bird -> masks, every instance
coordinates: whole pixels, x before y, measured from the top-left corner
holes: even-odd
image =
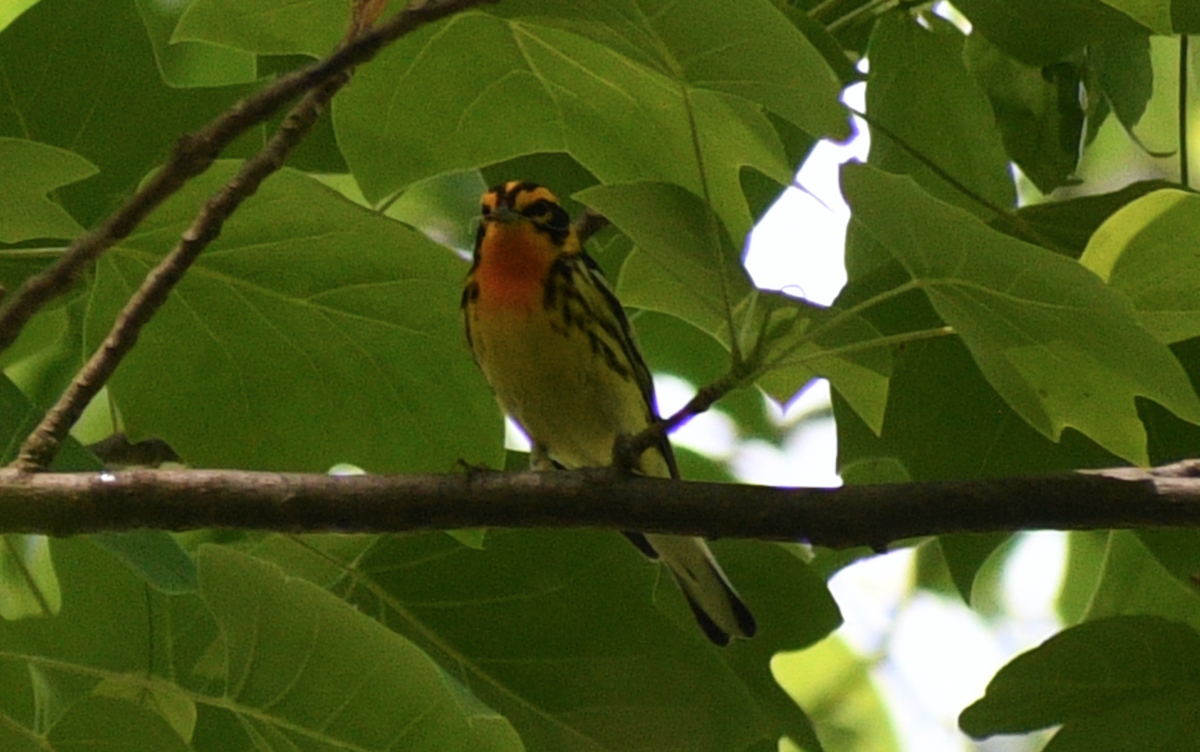
[[[464,284],[461,302],[467,344],[503,411],[518,424],[531,441],[531,466],[538,470],[611,467],[617,440],[635,435],[659,419],[651,374],[639,350],[621,303],[582,244],[566,210],[550,190],[533,182],[509,181],[484,192],[472,263]],[[680,586],[703,633],[717,646],[755,635],[756,622],[702,538],[629,532],[627,536],[643,553],[664,563]],[[636,459],[632,471],[648,476],[680,478],[670,440],[664,435]]]

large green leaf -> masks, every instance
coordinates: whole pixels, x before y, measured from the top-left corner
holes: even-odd
[[[349,25],[351,4],[334,0],[311,0],[300,6],[289,0],[192,0],[176,26],[171,42],[203,42],[261,55],[307,54],[317,58],[330,53]]]
[[[237,213],[211,248],[201,257],[150,324],[110,385],[131,435],[162,437],[190,464],[322,471],[343,460],[372,471],[448,471],[459,460],[499,462],[502,436],[498,412],[464,345],[457,308],[465,265],[451,253],[404,226],[352,204],[311,178],[286,170],[270,179]],[[162,254],[174,244],[208,194],[232,175],[236,165],[222,164],[186,187],[101,262],[90,302],[86,341],[94,345],[106,334],[116,312]]]
[[[960,727],[976,738],[1001,733],[1024,732],[1063,723],[1063,727],[1045,749],[1053,752],[1139,749],[1186,752],[1200,744],[1200,727],[1193,721],[1200,706],[1200,637],[1189,627],[1154,617],[1128,616],[1087,623],[1065,631],[1008,664],[989,684],[985,697],[966,709],[960,717]]]
[[[530,750],[625,750],[634,749],[743,750],[788,735],[812,750],[819,748],[805,715],[776,685],[768,667],[775,652],[811,644],[836,626],[840,618],[822,580],[781,547],[759,544],[714,545],[714,551],[758,619],[759,634],[719,649],[703,638],[672,579],[657,565],[648,562],[620,537],[610,533],[555,531],[492,531],[483,550],[469,549],[442,535],[402,536],[375,550],[362,563],[360,576],[368,583],[362,606],[387,605],[387,622],[425,648],[490,705],[509,718]]]
[[[1099,279],[1071,260],[995,232],[969,214],[924,195],[910,180],[861,167],[846,167],[842,179],[857,222],[897,258],[946,323],[954,328],[991,384],[1024,420],[1050,438],[1058,439],[1064,427],[1073,426],[1110,451],[1133,462],[1147,463],[1146,433],[1136,410],[1135,396],[1149,397],[1189,422],[1200,422],[1200,403],[1177,359],[1134,320],[1134,311],[1125,298],[1106,288]]]
[[[1154,192],[1127,205],[1115,213],[1096,231],[1079,262],[1096,273],[1112,287],[1127,296],[1137,310],[1139,322],[1162,341],[1169,344],[1200,335],[1200,270],[1195,262],[1196,249],[1200,244],[1200,195],[1169,189]]]
[[[278,568],[227,548],[206,545],[199,553],[200,593],[218,623],[224,648],[225,692],[220,704],[242,721],[248,742],[261,749],[323,750],[328,749],[451,750],[521,750],[522,745],[510,726],[449,678],[418,647],[306,580],[286,578]]]
[[[0,242],[9,243],[38,238],[71,238],[81,233],[83,229],[60,205],[47,197],[48,193],[62,186],[80,181],[97,173],[96,167],[83,158],[71,152],[31,141],[11,138],[0,138],[0,164],[5,165],[0,175],[0,204],[6,208],[0,218]]]
[[[56,199],[85,227],[109,213],[148,171],[160,163],[182,133],[197,129],[246,92],[246,87],[174,89],[164,83],[156,64],[146,26],[133,2],[111,2],[107,0],[47,0],[37,3],[0,34],[0,135],[19,137],[72,150],[101,169],[95,178],[56,191]],[[262,132],[252,131],[233,151],[245,154]]]
[[[870,41],[871,69],[866,101],[871,120],[888,130],[873,133],[869,163],[889,172],[908,174],[927,191],[942,200],[988,217],[992,212],[958,188],[937,175],[911,152],[916,152],[993,205],[1006,208],[1015,202],[1015,192],[997,124],[984,93],[967,71],[963,61],[964,36],[951,25],[939,19],[933,22],[933,30],[924,28],[906,14],[892,13],[881,18]],[[898,144],[889,133],[904,141]]]
[[[136,5],[145,24],[159,69],[165,82],[176,87],[214,86],[252,82],[258,74],[255,55],[223,46],[191,41],[172,43],[171,37],[181,16],[199,3],[165,3],[152,0],[137,0]]]
[[[763,108],[800,121],[798,125],[822,135],[846,134],[833,75],[800,33],[764,2],[730,4],[728,0],[706,0],[692,4],[664,3],[660,9],[578,11],[541,20],[467,12],[406,37],[359,71],[355,82],[334,105],[339,141],[368,198],[374,201],[414,181],[446,171],[476,167],[540,151],[566,151],[603,182],[666,181],[707,196],[738,241],[750,228],[750,215],[738,178],[747,165],[785,185],[793,169]],[[730,46],[767,53],[774,64],[755,66],[753,75],[727,50]],[[796,92],[817,91],[813,106],[797,107]],[[713,34],[712,18],[734,31],[731,35]]]

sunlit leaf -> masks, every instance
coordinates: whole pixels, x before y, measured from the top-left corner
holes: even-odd
[[[1050,438],[1058,438],[1064,427],[1073,426],[1112,452],[1142,464],[1148,460],[1145,431],[1136,411],[1135,396],[1150,397],[1186,420],[1200,423],[1200,402],[1180,364],[1169,351],[1137,323],[1127,299],[1107,289],[1099,279],[1073,261],[995,232],[968,214],[923,195],[911,181],[860,167],[847,167],[842,174],[846,192],[860,223],[905,266],[915,287],[923,291],[941,317],[956,330],[989,381],[1021,417]]]

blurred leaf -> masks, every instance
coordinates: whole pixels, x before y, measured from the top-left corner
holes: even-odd
[[[319,58],[329,54],[344,34],[350,22],[349,4],[335,0],[319,0],[303,3],[303,12],[299,12],[296,3],[285,0],[193,0],[186,7],[171,38],[172,42],[206,42],[216,46],[262,55],[304,54]]]
[[[1007,55],[981,35],[971,35],[964,48],[967,67],[986,93],[1003,137],[1005,151],[1042,192],[1047,193],[1060,186],[1076,181],[1074,174],[1080,154],[1080,141],[1083,131],[1084,113],[1079,100],[1079,75],[1071,65],[1062,63],[1040,68],[1024,64]]]
[[[159,69],[164,81],[172,87],[194,87],[217,86],[253,82],[257,76],[255,55],[224,46],[195,42],[172,43],[172,35],[181,16],[201,2],[163,2],[159,0],[136,0],[137,9],[145,24]]]
[[[1200,592],[1195,583],[1180,579],[1165,567],[1138,535],[1131,531],[1113,531],[1110,535],[1100,576],[1084,616],[1087,621],[1128,614],[1151,614],[1190,625],[1194,629],[1200,629]],[[1175,557],[1167,559],[1177,566],[1180,560]]]
[[[1136,535],[1146,548],[1170,574],[1188,589],[1192,590],[1200,598],[1200,531],[1185,529],[1173,529],[1163,528],[1136,531]]]
[[[1104,0],[1058,0],[1048,3],[1041,0],[959,0],[954,4],[972,23],[974,32],[981,34],[1014,58],[1030,65],[1043,66],[1059,62],[1069,55],[1087,46],[1110,40],[1146,34],[1148,30],[1125,14],[1105,4]]]
[[[1148,616],[1128,616],[1087,623],[1067,630],[1010,662],[989,684],[985,697],[964,710],[959,719],[960,728],[977,739],[1000,733],[1020,733],[1057,724],[1065,724],[1046,749],[1061,752],[1065,750],[1119,750],[1123,749],[1190,750],[1200,743],[1200,727],[1192,722],[1200,701],[1200,637],[1187,626]]]
[[[5,165],[0,175],[0,202],[5,208],[0,218],[0,242],[10,243],[37,238],[72,238],[84,231],[78,222],[56,202],[50,199],[47,194],[62,186],[82,180],[96,174],[98,169],[85,159],[71,152],[31,141],[12,138],[0,138],[0,164]]]
[[[995,119],[982,91],[969,74],[963,62],[964,35],[942,19],[931,20],[933,31],[927,30],[905,14],[893,13],[882,16],[876,27],[870,47],[871,71],[866,103],[870,118],[901,138],[907,149],[879,131],[873,133],[869,163],[888,172],[911,175],[924,189],[941,200],[990,218],[993,212],[940,177],[909,152],[911,148],[994,206],[1007,208],[1015,203],[1015,192]]]
[[[1011,533],[995,533],[986,535],[974,534],[942,535],[936,539],[957,593],[965,603],[974,607],[976,603],[974,596],[977,575],[991,556],[1013,537]]]
[[[1056,606],[1059,620],[1068,625],[1081,621],[1086,613],[1097,587],[1103,575],[1103,566],[1109,545],[1110,533],[1106,531],[1072,531],[1067,534],[1067,556],[1061,588]]]
[[[857,218],[901,262],[941,316],[963,340],[991,384],[1024,419],[1049,438],[1058,439],[1064,427],[1073,426],[1119,456],[1144,465],[1148,460],[1145,431],[1136,411],[1135,396],[1148,396],[1190,422],[1200,421],[1200,403],[1177,359],[1135,322],[1131,305],[1074,262],[994,232],[970,215],[923,195],[909,180],[850,165],[843,170],[843,185]]]
[[[224,547],[206,546],[199,551],[200,593],[220,626],[226,654],[226,692],[221,704],[240,718],[248,738],[242,744],[264,739],[269,746],[303,750],[328,749],[330,744],[354,748],[496,750],[519,750],[522,746],[510,727],[484,708],[456,684],[452,684],[422,650],[306,580],[285,578],[280,569]]]
[[[499,414],[463,343],[457,306],[465,265],[449,252],[400,224],[353,205],[302,174],[286,170],[270,179],[241,209],[173,293],[110,384],[132,439],[152,435],[166,440],[190,465],[322,471],[341,460],[372,471],[446,471],[458,460],[497,462],[500,450]],[[231,176],[236,166],[225,162],[186,186],[100,263],[88,313],[89,342],[96,343],[136,285],[191,221],[196,206]],[[468,434],[456,429],[463,424],[478,427]]]
[[[713,551],[758,618],[760,632],[752,639],[717,649],[701,635],[677,587],[667,574],[615,534],[570,531],[492,531],[484,551],[470,550],[440,535],[402,536],[372,551],[361,570],[371,582],[363,603],[387,603],[389,623],[431,652],[466,685],[513,722],[529,750],[672,749],[741,750],[784,733],[818,750],[808,719],[776,685],[767,666],[774,652],[813,643],[841,621],[823,582],[780,546],[716,542]],[[623,709],[615,718],[607,710],[616,704]]]
[[[1095,272],[1113,288],[1128,297],[1136,309],[1140,323],[1165,344],[1200,336],[1200,269],[1197,264],[1197,249],[1200,245],[1200,196],[1179,190],[1165,189],[1148,194],[1128,204],[1108,218],[1094,234],[1080,260],[1083,266]]]
[[[7,534],[0,537],[0,618],[12,621],[33,617],[50,617],[60,613],[62,606],[61,589],[50,554],[50,539],[40,535],[27,535]]]
[[[814,719],[824,747],[828,752],[899,752],[900,748],[883,698],[871,678],[872,661],[856,654],[838,636],[831,636],[804,651],[780,654],[772,662],[772,668],[782,686],[801,706],[813,708]]]

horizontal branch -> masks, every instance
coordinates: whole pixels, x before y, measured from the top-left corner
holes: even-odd
[[[0,470],[0,533],[43,533],[57,536],[148,528],[178,531],[201,528],[232,528],[289,532],[390,532],[477,527],[506,528],[596,528],[768,540],[798,540],[835,548],[869,545],[879,549],[891,542],[918,536],[1037,529],[1091,529],[1200,526],[1200,480],[1195,462],[1151,470],[1120,469],[998,480],[858,486],[835,489],[794,489],[620,476],[609,470],[539,473],[468,472],[455,475],[341,476],[212,470],[139,470],[91,473],[24,473],[12,469]]]

